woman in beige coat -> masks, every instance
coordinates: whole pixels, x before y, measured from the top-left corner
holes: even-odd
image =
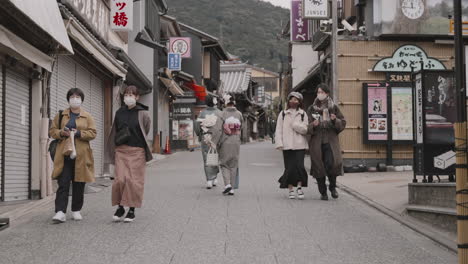
[[[72,216],[74,220],[83,220],[80,212],[82,208],[84,200],[84,191],[86,182],[94,182],[95,178],[94,171],[94,162],[92,150],[90,146],[90,141],[96,138],[96,129],[94,120],[90,114],[82,109],[81,105],[84,100],[84,94],[79,88],[74,88],[69,90],[66,97],[71,107],[56,115],[52,123],[49,133],[51,137],[59,141],[54,158],[54,166],[52,178],[57,180],[59,186],[56,194],[55,205],[55,209],[56,215],[52,218],[55,223],[61,223],[66,221],[66,212],[68,203],[70,182],[72,184]],[[68,156],[64,156],[65,141],[71,134],[73,130],[75,138],[76,158]],[[61,124],[58,123],[61,118]]]
[[[290,199],[295,199],[296,195],[294,192],[293,187],[297,187],[296,193],[298,199],[303,199],[304,195],[302,187],[307,187],[308,180],[308,176],[304,166],[305,153],[308,146],[306,137],[308,121],[308,116],[302,108],[302,102],[303,98],[301,94],[297,92],[293,92],[288,95],[288,104],[287,109],[281,112],[278,117],[275,135],[276,148],[283,152],[285,170],[279,181],[281,189],[288,188]]]
[[[135,208],[141,208],[143,197],[146,166],[146,162],[152,160],[152,154],[146,139],[151,126],[151,120],[148,113],[148,107],[137,102],[140,96],[138,88],[134,86],[128,86],[124,92],[124,105],[116,113],[111,132],[107,145],[109,151],[106,162],[111,164],[115,164],[115,173],[114,182],[112,188],[112,206],[118,206],[118,207],[113,217],[114,221],[120,221],[125,214],[125,207],[130,207],[124,219],[124,222],[133,222],[135,217]]]

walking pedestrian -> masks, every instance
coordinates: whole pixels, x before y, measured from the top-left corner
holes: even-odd
[[[326,181],[327,176],[329,181],[329,189],[334,200],[338,198],[338,193],[336,189],[336,180],[337,176],[343,175],[342,157],[338,134],[345,130],[346,124],[345,119],[339,108],[334,102],[330,96],[330,90],[328,86],[324,84],[320,84],[317,88],[317,97],[312,105],[308,108],[307,113],[311,118],[311,122],[308,127],[308,132],[311,136],[309,142],[309,147],[311,162],[311,174],[317,181],[322,200],[328,200]]]
[[[140,95],[139,89],[135,86],[128,86],[124,92],[124,105],[116,112],[110,136],[107,143],[109,150],[107,157],[108,162],[115,165],[115,171],[114,182],[112,188],[112,206],[118,206],[113,217],[114,221],[120,221],[125,214],[125,207],[130,207],[124,219],[124,222],[133,222],[135,218],[135,208],[141,208],[143,199],[146,165],[147,162],[153,159],[152,154],[146,139],[151,127],[151,120],[148,111],[148,107],[138,102]]]
[[[276,121],[273,116],[272,118],[271,116],[269,124],[269,134],[271,138],[272,142],[272,144],[275,144],[275,135],[277,122]]]
[[[55,116],[48,134],[56,140],[58,140],[54,158],[54,165],[52,178],[57,180],[58,186],[55,201],[55,215],[52,220],[56,223],[62,223],[66,221],[66,213],[69,200],[69,196],[70,182],[72,185],[72,203],[71,210],[73,219],[78,221],[83,219],[80,212],[84,203],[84,196],[85,184],[88,182],[94,182],[95,178],[94,171],[94,161],[90,145],[90,141],[96,138],[96,131],[95,122],[92,116],[80,107],[85,97],[83,91],[77,88],[72,88],[67,93],[66,98],[70,107],[60,112]],[[76,153],[69,154],[63,153],[68,140],[74,143]],[[72,141],[70,135],[74,137]]]
[[[223,132],[218,134],[213,134],[213,142],[218,145],[219,151],[220,166],[225,185],[223,193],[225,195],[234,195],[234,189],[238,189],[239,185],[239,173],[238,169],[241,140],[241,131],[243,123],[243,118],[242,113],[237,110],[235,106],[235,101],[233,97],[230,97],[227,102],[226,107],[221,114],[221,118],[217,125],[218,130]]]
[[[304,199],[304,193],[301,187],[307,187],[308,183],[308,175],[305,169],[304,164],[305,154],[308,147],[306,135],[308,131],[308,117],[306,113],[302,108],[303,96],[297,92],[291,92],[288,96],[288,102],[287,109],[280,112],[278,117],[275,135],[276,147],[279,150],[283,152],[284,165],[285,169],[283,174],[278,181],[280,184],[280,188],[289,190],[289,199],[295,199],[297,194],[298,199]],[[294,187],[297,187],[295,194]]]
[[[217,186],[217,176],[219,172],[219,166],[209,166],[206,164],[207,160],[207,155],[210,149],[216,149],[216,145],[213,143],[212,139],[213,133],[221,133],[221,131],[216,131],[215,129],[218,118],[221,118],[221,111],[217,107],[217,98],[210,95],[207,95],[205,102],[208,107],[201,112],[195,125],[195,131],[201,143],[202,155],[204,164],[204,168],[206,179],[206,188],[210,189],[215,186]]]

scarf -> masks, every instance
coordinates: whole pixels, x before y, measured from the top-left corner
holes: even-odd
[[[315,113],[323,114],[323,110],[327,108],[328,108],[330,114],[334,113],[334,110],[335,104],[332,98],[331,99],[329,95],[324,101],[320,101],[318,98],[316,98],[312,106],[313,109]]]

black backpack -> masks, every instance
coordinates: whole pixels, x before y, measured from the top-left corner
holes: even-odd
[[[55,139],[50,143],[48,150],[50,154],[52,161],[54,161],[55,156],[58,143],[59,143],[59,140]],[[61,125],[63,116],[62,114],[63,112],[61,109],[59,112],[59,124],[58,128],[61,129]]]

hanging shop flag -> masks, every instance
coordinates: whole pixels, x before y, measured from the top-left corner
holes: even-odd
[[[118,31],[131,31],[133,28],[133,0],[111,0],[111,13],[110,18],[111,30]]]
[[[362,102],[368,102],[365,106],[364,113],[364,121],[365,125],[364,134],[364,139],[366,143],[382,143],[388,140],[388,103],[387,97],[389,83],[364,83],[363,86],[364,91],[363,92],[364,97]]]
[[[304,41],[310,41],[309,34],[308,21],[303,19],[303,4],[302,0],[292,0],[291,3],[291,19],[290,23],[291,27],[291,41],[301,42]]]
[[[330,17],[329,12],[329,1],[327,0],[303,0],[304,19],[319,20],[327,19]]]

